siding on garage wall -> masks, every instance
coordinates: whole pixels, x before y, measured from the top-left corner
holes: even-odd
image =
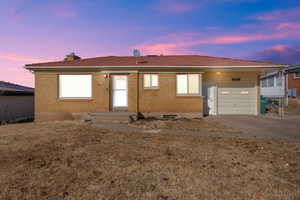
[[[257,90],[255,86],[255,82],[251,81],[243,81],[237,82],[228,82],[220,83],[219,85],[218,98],[218,110],[219,114],[235,114],[240,115],[249,114],[253,115],[257,114]],[[229,92],[229,94],[225,93]]]
[[[231,82],[236,82],[231,80],[233,79],[231,78],[240,78],[241,83],[242,82],[253,82],[255,85],[256,97],[256,103],[257,113],[259,110],[260,106],[259,102],[260,102],[260,77],[260,73],[258,72],[219,72],[221,73],[213,72],[208,72],[203,74],[203,83],[212,83],[216,84],[216,86],[226,83]],[[218,103],[218,98],[217,100],[217,105]],[[236,81],[237,84],[239,81]]]

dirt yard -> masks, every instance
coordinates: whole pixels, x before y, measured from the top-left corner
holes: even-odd
[[[172,130],[193,131],[205,131],[209,132],[230,133],[241,133],[241,131],[237,129],[234,129],[212,120],[199,118],[200,119],[166,119],[166,120],[148,119],[135,121],[129,124],[129,126],[137,128],[146,129],[164,129]]]
[[[294,115],[292,114],[296,115],[299,115],[300,113],[300,99],[294,98],[296,99],[290,98],[289,99],[288,106],[285,107],[285,111],[287,114]]]
[[[53,123],[32,123],[0,126],[0,199],[7,200],[27,199],[34,200],[48,199],[52,200],[99,199],[143,199],[166,200],[185,199],[192,200],[207,199],[248,199],[263,200],[267,199],[290,200],[300,199],[300,144],[269,141],[259,141],[230,138],[195,136],[185,136],[133,133],[120,133],[92,127],[82,122],[57,122]]]

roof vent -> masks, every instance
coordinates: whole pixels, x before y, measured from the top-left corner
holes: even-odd
[[[70,61],[82,59],[73,52],[67,55],[66,56],[64,60],[65,61]]]

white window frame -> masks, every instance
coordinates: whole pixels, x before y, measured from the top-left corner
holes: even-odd
[[[58,77],[58,82],[59,88],[58,86],[59,92],[58,90],[59,99],[64,100],[89,100],[93,98],[93,79],[92,74],[59,74]],[[90,78],[90,91],[91,89],[90,94],[90,96],[82,97],[75,96],[73,97],[74,96],[70,97],[67,97],[63,96],[62,91],[62,77],[64,76],[89,76]]]
[[[275,77],[273,76],[269,77],[267,79],[267,86],[271,88],[274,87],[275,87]],[[271,81],[273,84],[270,84]],[[271,87],[271,85],[272,85],[272,86]]]
[[[295,79],[300,79],[300,76],[297,76],[297,73],[300,73],[300,72],[295,72],[294,75]]]
[[[146,89],[159,89],[160,82],[159,79],[159,74],[157,73],[144,73],[143,76],[143,88]],[[148,75],[150,76],[150,86],[148,87],[145,86],[145,76]],[[153,86],[152,83],[152,76],[155,75],[156,75],[158,79],[157,81],[157,83],[158,81],[157,86]]]
[[[283,83],[282,76],[278,75],[274,76],[276,77],[276,87],[282,87]]]
[[[263,80],[262,78],[261,84],[262,88],[266,88],[267,86],[267,79],[265,77]]]
[[[202,74],[196,73],[179,73],[177,74],[176,75],[176,95],[179,96],[202,96]],[[198,81],[199,85],[198,86],[198,90],[199,90],[197,94],[195,93],[189,93],[189,80],[188,75],[198,75]],[[177,76],[179,75],[187,75],[187,93],[178,93],[178,83]]]

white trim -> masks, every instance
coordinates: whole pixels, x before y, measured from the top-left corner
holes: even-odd
[[[158,73],[144,73],[142,79],[143,77],[143,89],[149,90],[158,89],[160,88],[160,77]],[[152,75],[157,75],[158,80],[156,81],[158,81],[157,84],[159,85],[155,86],[152,86]],[[150,77],[150,83],[149,87],[145,87],[145,75],[149,75]]]
[[[153,74],[157,73],[156,74],[160,73],[158,74],[163,73],[167,73],[168,75],[168,73],[181,74],[179,73],[185,74],[189,73],[198,74],[202,74],[207,72],[190,71],[181,71],[183,72],[179,71],[141,71],[143,72],[139,72],[139,74],[148,74],[155,73]]]
[[[93,68],[97,69],[106,68],[150,68],[194,68],[213,69],[228,69],[247,68],[281,68],[289,66],[287,65],[259,65],[239,66],[170,66],[150,65],[141,65],[121,66],[40,66],[36,65],[38,66],[25,66],[26,69],[78,69]]]
[[[128,83],[128,75],[111,75],[112,83],[112,93],[111,91],[112,99],[112,107],[113,111],[115,109],[128,109],[129,103],[129,97],[128,90],[129,92]],[[125,90],[125,89],[115,89],[114,86],[115,88],[114,83],[115,85],[114,78],[117,76],[122,76],[126,77],[126,94],[127,95],[126,102],[127,105],[125,106],[116,106],[114,105],[115,101],[114,91],[117,90]]]
[[[130,70],[126,71],[101,71],[98,73],[138,73],[138,71],[136,70]]]
[[[91,91],[91,93],[89,97],[79,97],[75,96],[69,97],[64,97],[62,93],[62,76],[67,75],[75,75],[73,74],[58,74],[58,99],[61,100],[92,100],[93,98],[93,76],[92,74],[75,74],[79,76],[83,75],[81,76],[86,76],[88,75],[90,77],[91,89],[90,93]]]
[[[176,77],[176,96],[202,96],[202,74],[196,73],[177,73],[175,79]],[[199,86],[198,90],[198,93],[189,93],[189,77],[188,75],[195,75],[193,74],[198,75],[198,79],[199,83],[198,88]],[[187,75],[187,89],[187,93],[178,93],[178,82],[177,75]]]

